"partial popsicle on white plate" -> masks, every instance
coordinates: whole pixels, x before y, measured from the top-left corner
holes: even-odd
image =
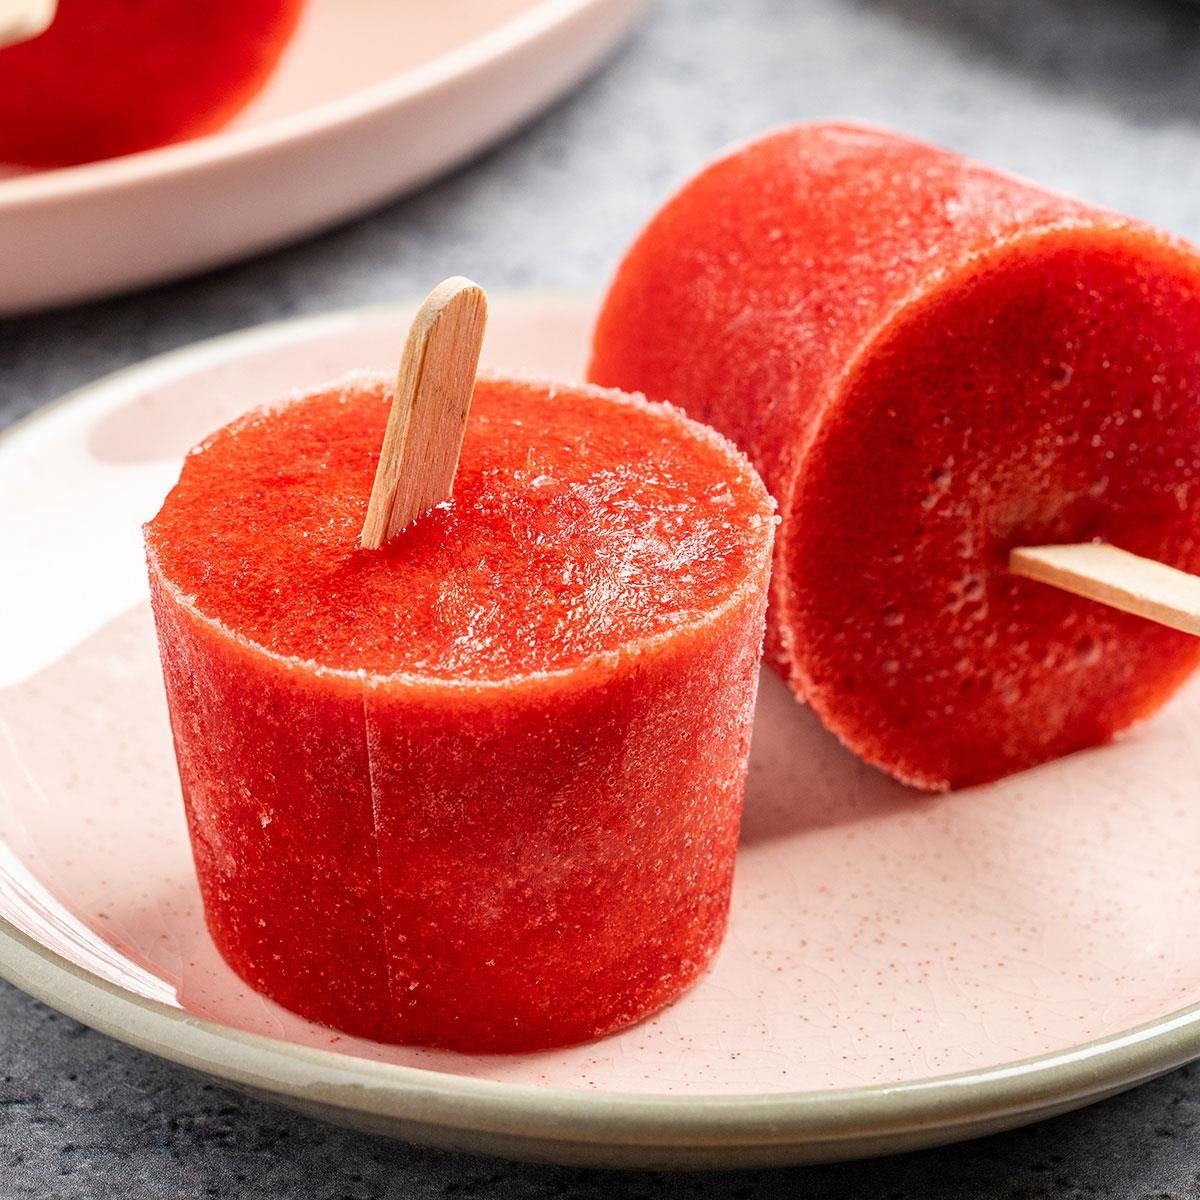
[[[387,201],[461,163],[554,101],[600,65],[646,7],[646,0],[490,0],[485,4],[448,4],[427,0],[391,5],[369,0],[307,0],[297,34],[266,87],[230,125],[204,137],[76,167],[35,171],[0,164],[0,315],[28,312],[139,287],[214,266],[315,231]],[[45,0],[0,0],[0,13],[20,7]]]

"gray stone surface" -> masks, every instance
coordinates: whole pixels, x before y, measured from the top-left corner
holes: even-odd
[[[87,381],[156,352],[279,316],[415,295],[452,270],[473,275],[492,289],[601,286],[621,249],[659,198],[721,146],[772,125],[821,116],[849,116],[890,124],[1200,238],[1200,10],[1178,0],[664,0],[605,73],[516,138],[446,181],[347,228],[247,264],[131,297],[0,324],[0,425]],[[235,1095],[99,1036],[0,985],[0,1197],[164,1197],[225,1196],[763,1197],[1106,1197],[1200,1197],[1200,1073],[1187,1069],[1116,1100],[1029,1130],[938,1152],[845,1167],[722,1175],[622,1175],[514,1165],[415,1149],[334,1130]]]

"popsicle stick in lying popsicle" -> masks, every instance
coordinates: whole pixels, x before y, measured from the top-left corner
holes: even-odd
[[[1164,564],[1102,542],[1017,548],[1011,551],[1009,564],[1011,572],[1200,637],[1200,578]]]
[[[451,496],[471,402],[487,315],[486,295],[478,285],[462,277],[451,277],[440,284],[426,297],[409,331],[400,364],[394,396],[361,537],[363,548],[378,549],[420,515]]]
[[[56,0],[0,0],[0,48],[36,37],[48,29],[54,18],[57,6]]]

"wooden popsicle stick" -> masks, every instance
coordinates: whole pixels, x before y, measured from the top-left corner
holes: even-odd
[[[0,0],[0,48],[30,39],[44,32],[54,20],[58,0]]]
[[[1157,561],[1131,553],[1109,544],[1083,543],[1018,548],[1011,551],[1009,565],[1012,572],[1194,635],[1200,635],[1200,578]]]
[[[408,524],[451,495],[473,393],[487,314],[486,294],[479,286],[462,277],[452,277],[439,284],[424,301],[411,327],[401,359],[394,396],[361,537],[362,547],[377,550]]]

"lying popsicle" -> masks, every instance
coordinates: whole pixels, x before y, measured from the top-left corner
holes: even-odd
[[[699,174],[651,220],[616,274],[596,328],[591,379],[674,400],[743,445],[781,506],[767,635],[770,660],[850,749],[903,780],[933,790],[985,781],[1106,740],[1162,704],[1198,663],[1200,643],[1183,633],[1055,590],[1018,573],[1079,587],[1098,571],[1111,577],[1096,599],[1151,602],[1133,610],[1160,619],[1163,602],[1187,618],[1188,595],[1162,596],[1153,569],[1121,584],[1130,562],[1099,546],[1046,564],[1045,544],[1106,542],[1189,573],[1200,568],[1200,256],[1167,234],[885,131],[846,125],[814,125],[782,131],[739,149]]]
[[[749,740],[774,525],[773,506],[750,464],[722,438],[666,406],[603,389],[483,377],[470,400],[482,323],[482,294],[463,281],[449,281],[432,295],[409,335],[392,412],[384,380],[357,378],[251,413],[214,434],[187,458],[179,482],[146,530],[152,594],[180,775],[209,928],[225,959],[254,987],[301,1014],[362,1036],[476,1051],[530,1050],[596,1037],[626,1026],[671,1001],[705,969],[725,929]]]
[[[42,167],[76,164],[127,154],[208,133],[229,121],[262,88],[296,28],[303,0],[240,0],[236,3],[197,3],[187,0],[59,0],[56,6],[41,0],[0,0],[0,161]]]

